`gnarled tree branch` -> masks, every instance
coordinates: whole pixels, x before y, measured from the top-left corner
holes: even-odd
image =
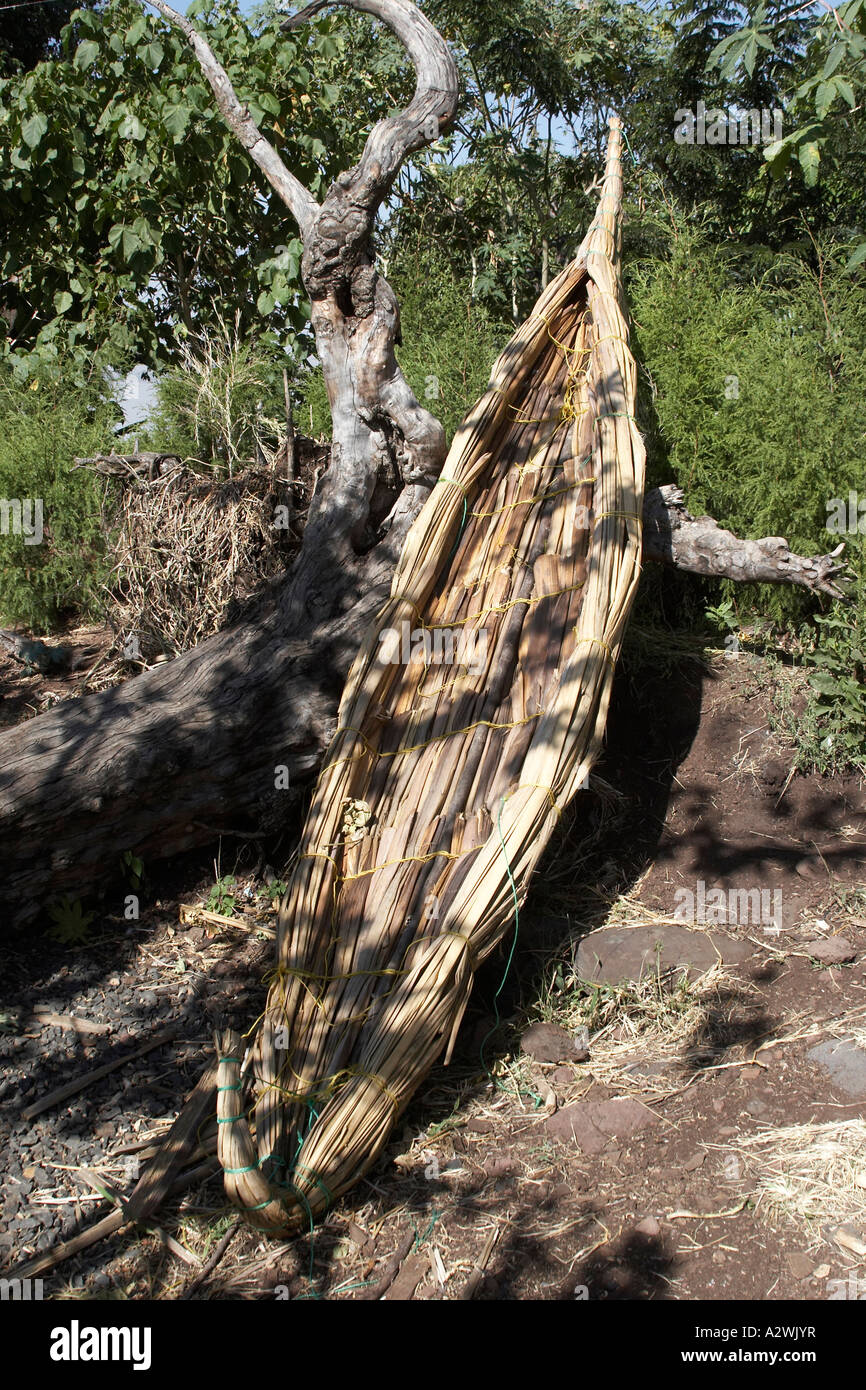
[[[310,233],[319,205],[306,188],[287,167],[277,152],[259,129],[245,106],[240,102],[224,69],[218,61],[206,39],[187,18],[183,17],[162,0],[146,0],[187,38],[214,93],[218,108],[226,123],[259,167],[297,221],[303,238]]]
[[[289,170],[249,116],[205,38],[163,0],[146,0],[187,37],[212,88],[221,114],[297,219],[304,243],[302,274],[312,305],[312,323],[331,407],[333,430],[332,464],[311,506],[301,567],[320,541],[332,562],[347,566],[368,535],[369,508],[378,476],[395,464],[407,484],[430,489],[446,453],[443,426],[417,401],[395,358],[394,345],[399,339],[399,311],[394,293],[375,268],[371,243],[374,217],[406,156],[434,140],[455,114],[459,91],[458,70],[443,38],[410,0],[335,0],[383,19],[403,43],[416,69],[416,93],[406,110],[379,122],[370,133],[360,163],[338,177],[320,206]],[[317,4],[289,20],[284,27],[294,28],[325,6]]]
[[[743,582],[792,584],[839,599],[847,596],[834,580],[847,584],[846,565],[838,559],[844,547],[840,545],[826,556],[804,557],[792,553],[787,541],[780,536],[750,540],[738,538],[709,517],[694,518],[685,507],[682,490],[672,484],[647,492],[644,503],[643,558],[697,574]]]
[[[356,315],[363,318],[372,308],[374,286],[356,274],[360,256],[363,263],[375,215],[407,156],[435,140],[450,125],[456,112],[459,92],[459,72],[442,36],[410,0],[318,0],[282,24],[282,30],[294,30],[333,4],[342,4],[382,19],[402,42],[416,70],[416,90],[407,109],[377,123],[369,135],[359,163],[336,179],[325,198],[316,228],[316,235],[305,249],[304,280],[312,299],[327,289],[337,275],[350,289]]]

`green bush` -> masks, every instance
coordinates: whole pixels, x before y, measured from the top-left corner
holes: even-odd
[[[43,633],[54,627],[66,612],[92,617],[98,611],[100,591],[109,570],[100,513],[101,483],[88,469],[73,470],[74,456],[89,456],[110,447],[119,409],[93,382],[89,386],[65,377],[61,366],[43,366],[29,380],[16,380],[8,370],[0,367],[0,621]],[[22,533],[30,506],[31,537]],[[37,526],[37,499],[42,503],[42,527]]]
[[[861,284],[845,270],[846,250],[815,246],[813,263],[781,255],[769,271],[758,275],[748,262],[681,226],[673,237],[668,257],[641,261],[631,272],[629,289],[637,349],[644,373],[651,478],[675,481],[683,488],[691,511],[708,514],[743,537],[784,535],[796,553],[825,554],[842,541],[855,578],[850,608],[833,607],[833,621],[814,617],[831,602],[785,586],[721,586],[722,595],[740,613],[750,608],[793,628],[807,621],[806,660],[814,669],[815,704],[809,715],[825,747],[810,763],[825,770],[862,761],[866,754],[865,696],[862,652],[866,646],[866,564],[863,533],[828,529],[841,500],[847,508],[850,491],[866,502],[863,401],[866,396],[866,305]]]
[[[494,361],[514,331],[510,325],[493,319],[487,309],[471,300],[468,284],[456,282],[445,258],[438,256],[432,249],[423,256],[415,257],[394,268],[392,283],[400,303],[403,345],[396,352],[403,371],[419,400],[444,425],[449,445],[465,416],[487,389]]]
[[[641,264],[634,275],[630,291],[637,347],[654,389],[654,403],[671,473],[683,489],[692,511],[710,513],[722,524],[749,537],[784,534],[796,551],[824,553],[839,542],[827,529],[830,499],[846,498],[851,488],[863,495],[863,401],[866,396],[866,298],[844,269],[845,253],[827,252],[821,284],[809,266],[790,258],[780,258],[772,275],[755,281],[742,275],[736,262],[694,236],[682,235],[668,260]],[[778,589],[761,596],[779,613],[797,611],[791,590]]]

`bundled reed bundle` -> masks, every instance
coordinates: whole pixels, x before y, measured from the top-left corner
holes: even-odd
[[[239,1039],[231,1033],[220,1039],[220,1154],[227,1192],[257,1226],[284,1234],[307,1226],[370,1168],[395,1120],[443,1049],[450,1053],[477,968],[506,933],[557,819],[597,756],[604,731],[614,667],[639,574],[644,450],[634,419],[636,376],[618,282],[618,220],[622,194],[619,121],[612,119],[603,192],[594,221],[574,260],[549,287],[496,363],[489,390],[461,427],[437,485],[407,538],[389,598],[367,635],[347,681],[336,735],[316,787],[296,867],[279,915],[278,961],[252,1057],[255,1080],[255,1147],[243,1106]]]

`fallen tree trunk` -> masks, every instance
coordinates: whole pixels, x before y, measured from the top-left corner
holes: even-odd
[[[366,557],[350,562],[334,554],[320,531],[312,554],[305,543],[298,565],[260,614],[207,640],[193,651],[110,690],[68,702],[0,736],[0,897],[6,922],[23,925],[33,920],[44,902],[64,893],[74,897],[93,891],[117,874],[122,853],[130,849],[147,864],[214,841],[221,834],[273,834],[283,825],[296,787],[313,776],[334,730],[342,686],[365,629],[389,593],[393,568],[406,533],[427,495],[427,485],[408,485],[396,503],[387,536]],[[741,541],[708,518],[690,518],[678,489],[669,487],[648,492],[644,508],[644,558],[705,575],[761,582],[788,582],[838,598],[839,554],[808,559],[792,555],[782,539]]]
[[[0,736],[0,899],[5,920],[30,922],[44,901],[64,893],[76,898],[118,874],[122,852],[132,849],[146,864],[215,840],[220,833],[274,831],[284,823],[298,784],[313,775],[333,731],[340,693],[361,633],[385,598],[405,531],[429,491],[417,485],[407,489],[387,538],[355,566],[320,543],[315,573],[303,551],[295,571],[265,608],[244,624],[226,629],[169,664],[161,664],[115,688],[64,703]]]

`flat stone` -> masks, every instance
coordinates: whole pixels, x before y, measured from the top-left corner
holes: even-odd
[[[659,1222],[655,1217],[649,1216],[639,1222],[634,1228],[634,1232],[648,1239],[655,1239],[659,1237],[661,1233],[661,1227]]]
[[[650,1079],[667,1076],[676,1071],[682,1064],[678,1058],[664,1058],[648,1060],[640,1056],[630,1056],[622,1059],[622,1068],[632,1074],[641,1076]]]
[[[550,1137],[566,1142],[575,1142],[586,1154],[597,1154],[605,1148],[611,1138],[626,1139],[656,1123],[656,1116],[645,1106],[629,1098],[619,1098],[611,1100],[590,1102],[576,1102],[562,1109],[546,1121],[545,1128]]]
[[[799,1280],[806,1279],[811,1275],[813,1266],[813,1258],[806,1254],[797,1252],[788,1254],[786,1258],[789,1269],[793,1277]]]
[[[524,1033],[521,1040],[521,1050],[538,1062],[555,1063],[586,1060],[589,1054],[584,1044],[560,1025],[542,1022],[531,1025]]]
[[[734,964],[747,958],[753,951],[751,943],[734,941],[720,934],[693,930],[673,924],[649,924],[638,927],[606,927],[593,931],[580,942],[577,955],[577,974],[584,980],[614,984],[639,981],[660,968],[664,971],[672,968],[687,973],[703,974],[721,959],[723,964]]]
[[[765,1102],[758,1097],[750,1098],[746,1103],[745,1108],[747,1112],[757,1117],[761,1117],[767,1114],[768,1107]]]
[[[845,1094],[858,1098],[866,1098],[866,1050],[859,1047],[850,1039],[828,1039],[809,1050],[807,1054],[808,1058],[822,1068]]]
[[[823,964],[834,965],[849,963],[857,957],[857,949],[850,941],[843,937],[831,937],[822,939],[817,939],[805,944],[803,949],[816,960]]]
[[[493,1155],[485,1159],[483,1166],[484,1171],[488,1177],[495,1178],[512,1177],[520,1171],[519,1163],[502,1155]]]

